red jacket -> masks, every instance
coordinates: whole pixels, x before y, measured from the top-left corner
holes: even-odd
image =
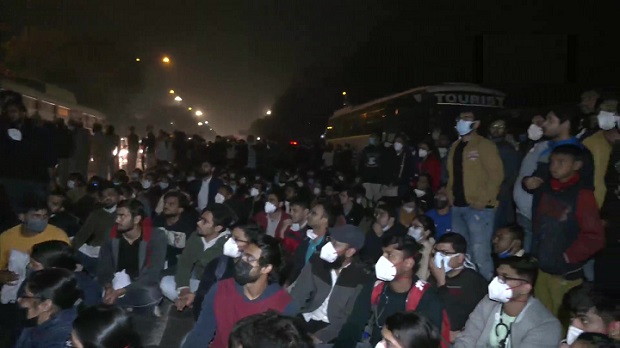
[[[436,155],[431,153],[427,158],[419,162],[418,167],[420,174],[429,174],[431,178],[431,183],[433,192],[437,192],[440,187],[441,183],[441,173],[442,169],[441,162],[436,156]]]
[[[286,220],[290,219],[291,217],[283,211],[281,211],[281,216],[278,225],[276,229],[275,236],[276,239],[281,240],[284,238],[284,232],[285,232],[283,224]],[[268,225],[268,217],[266,212],[262,211],[255,215],[253,219],[255,223],[259,226],[266,232]]]

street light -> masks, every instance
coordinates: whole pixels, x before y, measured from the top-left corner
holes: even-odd
[[[207,124],[210,122],[206,121],[203,123]]]
[[[346,96],[347,94],[346,90],[345,92],[344,90],[342,93],[343,96]]]
[[[170,90],[169,91],[170,94],[174,94],[176,92],[172,89]]]
[[[191,111],[192,109],[192,107],[188,107],[188,110]]]
[[[162,59],[162,62],[166,64],[169,64],[170,62],[170,58],[168,56],[164,56]]]
[[[178,102],[182,101],[182,98],[179,96],[177,96],[173,99]]]
[[[203,114],[203,112],[199,110],[198,109],[195,113],[196,116],[202,116]]]
[[[140,58],[136,58],[135,60],[136,62],[140,62],[142,60]]]
[[[202,122],[198,122],[197,124],[198,126],[202,126],[204,124]]]
[[[271,109],[270,111],[269,109],[266,113],[266,115],[271,115],[272,113]]]

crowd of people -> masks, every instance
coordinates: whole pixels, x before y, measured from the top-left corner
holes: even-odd
[[[112,150],[121,142],[109,126],[106,136],[96,124],[92,134],[77,121],[47,123],[28,116],[20,101],[3,100],[0,124],[0,224],[3,231],[0,235],[0,347],[143,347],[131,320],[137,316],[158,317],[165,303],[192,314],[195,322],[180,345],[187,348],[352,347],[442,348],[499,347],[618,347],[620,343],[620,282],[614,274],[620,263],[620,115],[601,109],[602,101],[594,91],[584,94],[581,106],[553,106],[534,118],[528,129],[508,137],[506,119],[484,124],[475,112],[463,110],[455,123],[458,139],[438,133],[427,139],[409,139],[403,133],[388,141],[381,133],[370,135],[368,144],[358,153],[350,146],[313,146],[293,151],[270,141],[218,139],[208,144],[177,131],[173,138],[162,131],[156,139],[151,126],[142,140],[132,127],[127,137],[128,159],[121,170]]]

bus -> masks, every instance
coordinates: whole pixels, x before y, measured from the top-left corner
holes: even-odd
[[[78,104],[75,95],[71,92],[65,89],[49,84],[37,81],[22,79],[18,79],[0,78],[0,92],[7,92],[19,95],[27,110],[29,116],[38,115],[44,120],[51,121],[61,117],[65,122],[70,119],[81,120],[86,128],[91,130],[95,123],[105,124],[107,119],[104,114],[96,110]]]
[[[329,119],[327,128],[324,135],[327,142],[335,145],[348,143],[355,149],[360,150],[368,144],[368,139],[371,134],[379,134],[384,141],[392,142],[397,134],[404,134],[410,139],[421,140],[429,137],[432,131],[439,130],[443,133],[456,138],[455,125],[456,119],[462,111],[473,111],[487,126],[489,121],[496,119],[504,109],[506,95],[502,92],[473,84],[459,83],[442,83],[444,84],[416,88],[355,106],[348,106],[336,111]]]

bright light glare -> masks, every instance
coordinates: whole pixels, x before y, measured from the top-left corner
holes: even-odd
[[[182,99],[180,96],[176,96],[174,99],[174,100],[179,102],[183,100]]]
[[[270,111],[269,109],[266,113],[266,115],[271,115],[272,113],[271,109]]]
[[[136,58],[136,62],[140,62],[142,60],[140,58]]]
[[[172,89],[170,90],[169,91],[170,94],[174,94],[176,92]]]
[[[188,110],[191,111],[192,109],[192,107],[188,107]]]
[[[344,90],[342,93],[343,96],[346,96],[347,94],[346,90],[345,92]]]
[[[162,58],[162,62],[165,63],[170,63],[170,61],[169,57],[166,56]]]
[[[196,116],[202,116],[203,114],[203,112],[199,110],[198,109],[195,113]]]
[[[256,140],[259,141],[261,140],[261,137],[257,137]]]
[[[204,124],[202,122],[198,122],[197,124],[198,126],[202,126]]]

